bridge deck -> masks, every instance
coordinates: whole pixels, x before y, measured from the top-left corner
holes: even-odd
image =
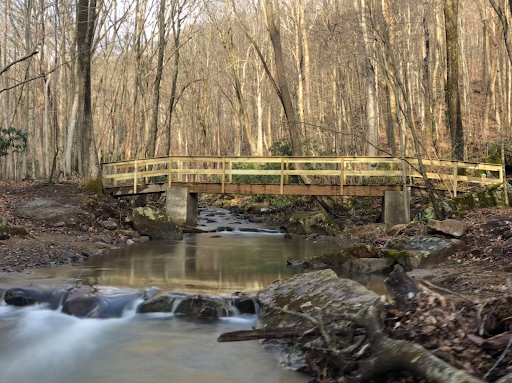
[[[187,187],[191,193],[224,194],[280,195],[280,185],[268,184],[226,184],[224,193],[222,190],[222,184],[218,183],[173,182],[172,186],[179,187]],[[339,186],[335,185],[300,185],[284,185],[283,195],[318,195],[341,196]],[[148,184],[138,184],[136,193],[133,186],[107,187],[106,189],[109,193],[117,197],[144,194],[165,193],[167,189],[167,183],[152,183]],[[344,196],[370,196],[383,197],[385,191],[401,191],[403,186],[395,185],[368,185],[364,186],[358,185],[346,185],[344,188]],[[411,194],[415,196],[427,196],[425,188],[418,186],[411,186]],[[443,195],[449,191],[442,189],[437,190]]]
[[[402,190],[401,184],[405,175],[409,186],[413,185],[415,179],[421,179],[422,175],[417,170],[418,160],[414,158],[400,159],[389,157],[192,157],[174,156],[170,157],[143,159],[107,163],[103,163],[103,177],[106,188],[115,195],[124,195],[160,193],[172,186],[187,186],[192,193],[301,195],[358,196],[383,196],[385,191]],[[498,164],[460,162],[423,159],[427,171],[426,176],[455,196],[460,182],[487,185],[503,183],[503,167]],[[308,177],[313,180],[312,185],[305,185],[290,181],[298,177]],[[465,175],[459,174],[462,168]]]

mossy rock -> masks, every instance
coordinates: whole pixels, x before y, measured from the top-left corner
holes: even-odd
[[[338,224],[328,215],[322,212],[312,212],[310,213],[300,213],[293,215],[285,225],[286,229],[289,233],[302,234],[300,235],[318,234],[333,235],[338,234],[341,230]]]
[[[333,270],[322,270],[294,276],[288,279],[276,281],[258,293],[257,299],[263,311],[263,314],[256,325],[257,328],[272,326],[295,325],[305,320],[300,317],[274,311],[271,308],[278,307],[293,311],[316,314],[319,308],[324,307],[329,304],[329,313],[356,313],[362,308],[374,303],[378,296],[357,282],[347,279],[339,278]]]
[[[101,178],[92,178],[87,181],[84,187],[84,191],[87,193],[92,194],[102,195],[103,193],[103,186]]]
[[[355,258],[354,256],[342,249],[342,250],[330,252],[319,256],[308,259],[304,262],[304,266],[308,267],[317,268],[339,268],[343,266],[347,262]]]
[[[183,235],[181,230],[167,215],[160,211],[149,207],[140,207],[133,210],[133,223],[135,228],[140,234],[148,236],[155,239],[173,240],[182,239]]]
[[[390,240],[381,251],[381,256],[392,259],[403,266],[408,270],[419,268],[431,268],[436,266],[458,251],[464,248],[464,242],[457,239],[443,238],[431,236],[417,236],[406,239],[398,238]]]

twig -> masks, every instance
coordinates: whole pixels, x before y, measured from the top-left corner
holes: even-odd
[[[77,280],[75,287],[76,288],[78,287],[78,283],[82,280],[80,278],[84,270],[84,268],[82,268],[78,277]]]
[[[37,49],[36,49],[33,52],[12,62],[8,64],[2,69],[0,71],[0,75],[4,74],[6,72],[13,66],[21,62],[26,60],[39,53]],[[36,48],[39,46],[37,45],[36,45]]]
[[[506,354],[512,345],[512,336],[511,336],[507,345],[505,349],[489,371],[484,375],[484,379],[487,379],[489,376],[498,366],[503,360],[505,358]]]
[[[448,289],[441,287],[423,279],[423,280],[418,281],[423,284],[424,284],[433,289],[436,289],[444,292],[458,297],[464,300],[473,304],[479,303],[465,296]]]
[[[410,222],[403,227],[398,230],[394,235],[395,236],[396,236],[403,230],[410,226],[413,222],[412,220],[411,222]]]

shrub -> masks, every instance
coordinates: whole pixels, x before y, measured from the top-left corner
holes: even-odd
[[[0,128],[0,156],[4,156],[8,154],[8,150],[11,149],[15,152],[22,152],[26,149],[27,143],[27,133],[21,131],[21,130],[11,127],[7,128]]]

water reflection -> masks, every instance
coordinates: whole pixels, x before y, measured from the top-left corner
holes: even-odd
[[[274,281],[303,271],[302,269],[287,267],[286,262],[287,257],[304,258],[322,254],[333,247],[297,239],[286,239],[281,235],[272,235],[253,233],[221,233],[220,239],[217,234],[193,234],[182,241],[152,241],[148,243],[138,244],[111,251],[102,256],[92,258],[83,263],[83,268],[63,267],[36,271],[56,277],[79,277],[87,283],[105,285],[139,287],[156,286],[176,291],[223,293],[239,291],[248,292],[256,292]]]

